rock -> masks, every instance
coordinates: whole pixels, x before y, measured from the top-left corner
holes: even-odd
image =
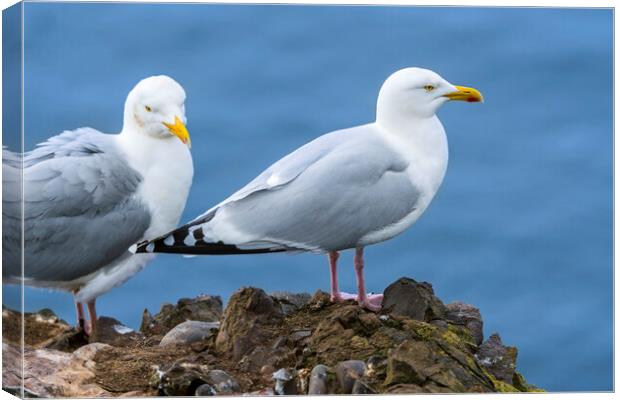
[[[464,326],[470,331],[475,343],[479,346],[483,340],[483,321],[479,309],[471,305],[460,302],[453,302],[446,306],[447,313],[446,314],[446,319],[458,325]]]
[[[204,340],[215,336],[219,327],[219,322],[190,321],[192,320],[183,322],[172,329],[164,336],[159,344],[160,346],[177,345],[187,345],[195,342]]]
[[[390,351],[388,358],[386,385],[405,383],[410,383],[422,385],[428,376],[421,370],[427,366],[428,362],[424,362],[424,358],[429,356],[431,352],[427,345],[422,342],[405,341],[394,349]]]
[[[197,396],[203,397],[204,396],[213,396],[217,394],[215,390],[211,385],[207,384],[203,384],[197,387],[194,395]]]
[[[260,370],[260,373],[264,375],[271,376],[275,371],[273,365],[270,364],[266,364],[262,366]]]
[[[302,329],[304,330],[297,330],[293,332],[289,335],[289,339],[292,343],[296,343],[311,336],[312,335],[312,331],[307,329]]]
[[[159,313],[153,317],[148,310],[144,310],[142,323],[140,329],[142,333],[150,335],[164,335],[176,326],[183,322],[190,320],[195,321],[212,322],[219,321],[222,314],[222,301],[219,296],[201,295],[191,299],[187,298],[179,299],[176,305],[168,304],[162,305]]]
[[[293,354],[289,348],[283,345],[283,347],[263,346],[259,345],[245,355],[239,360],[238,365],[242,371],[252,373],[259,373],[259,375],[265,366],[269,365],[275,370],[275,365],[280,365],[287,364],[287,361],[292,361],[291,359]]]
[[[375,377],[379,379],[384,379],[386,374],[387,362],[387,358],[382,356],[374,355],[369,358],[366,363],[366,370],[365,375],[369,377]]]
[[[496,335],[479,345],[473,337],[481,320],[475,307],[456,302],[445,308],[434,296],[430,285],[402,278],[386,290],[388,301],[383,313],[378,315],[363,309],[353,302],[331,303],[328,293],[318,291],[306,304],[307,295],[277,294],[270,296],[260,289],[243,288],[232,296],[222,317],[220,329],[203,329],[217,325],[214,321],[186,320],[187,315],[217,306],[220,298],[204,297],[162,306],[162,312],[154,316],[145,311],[143,321],[143,334],[132,331],[115,320],[103,316],[90,344],[80,343],[76,331],[47,310],[29,314],[27,326],[36,327],[26,339],[25,364],[27,395],[58,397],[68,396],[79,397],[117,396],[146,397],[161,395],[190,396],[225,395],[324,394],[502,392],[539,391],[515,371],[516,349],[504,346]],[[4,356],[3,385],[10,390],[18,391],[22,380],[20,348],[13,340],[20,337],[20,313],[3,309],[3,321],[13,326],[3,326],[3,348]],[[170,326],[175,317],[179,323]]]
[[[376,393],[369,385],[366,381],[362,379],[359,379],[355,381],[355,382],[352,389],[352,394],[374,394]]]
[[[419,283],[412,279],[403,277],[390,285],[385,289],[381,312],[410,318],[422,321],[429,322],[435,319],[442,319],[446,314],[446,307],[434,294],[431,283],[423,282]]]
[[[182,363],[177,363],[162,373],[155,372],[159,381],[158,388],[161,394],[168,396],[193,396],[200,385],[208,384],[208,380],[205,369],[196,364]]]
[[[436,319],[429,322],[429,323],[437,327],[442,330],[449,329],[449,324],[444,320]]]
[[[2,374],[3,386],[10,387],[20,387],[22,383],[22,375],[25,389],[32,397],[90,397],[111,396],[112,394],[93,383],[95,365],[91,358],[98,349],[92,348],[85,350],[80,354],[75,354],[49,349],[34,349],[26,346],[23,355],[23,376],[22,372],[22,355],[18,348],[3,342],[3,369]]]
[[[280,292],[273,292],[269,295],[278,301],[281,307],[283,314],[286,315],[298,310],[307,304],[311,300],[311,295],[307,293],[295,293],[284,291]]]
[[[77,349],[88,344],[89,342],[89,338],[82,330],[72,329],[63,333],[62,333],[48,341],[45,346],[46,348],[58,350],[68,352],[72,352]]]
[[[96,342],[109,344],[118,347],[124,347],[133,345],[142,338],[141,334],[126,326],[117,320],[113,318],[103,316],[98,318],[95,327],[89,338],[89,343],[96,343]]]
[[[313,395],[328,394],[328,367],[321,364],[317,364],[312,370],[310,376],[308,387],[308,394]]]
[[[281,309],[271,296],[267,295],[263,290],[254,288],[243,288],[232,295],[224,313],[221,326],[216,339],[215,345],[218,352],[231,354],[234,360],[239,360],[258,346],[267,341],[270,335],[269,328],[284,318]]]
[[[327,293],[320,290],[317,290],[307,304],[310,309],[314,311],[317,311],[331,304],[332,304],[330,298],[330,294]]]
[[[336,365],[335,370],[336,376],[343,394],[350,394],[356,381],[364,376],[366,369],[366,362],[359,360],[349,360],[340,362]]]
[[[24,331],[24,343],[28,346],[37,348],[46,347],[55,340],[58,336],[75,332],[75,330],[65,322],[61,320],[49,309],[43,309],[34,313],[23,313]],[[3,341],[5,342],[20,345],[22,336],[22,313],[12,310],[3,308],[2,313],[2,331]]]
[[[100,350],[113,348],[109,345],[104,343],[92,343],[81,347],[75,350],[72,354],[74,358],[83,362],[84,362],[86,367],[90,368],[94,368],[94,359],[96,355]]]
[[[207,375],[208,380],[218,394],[231,394],[240,391],[240,386],[237,380],[226,372],[222,370],[216,370],[210,370]]]
[[[513,376],[515,373],[517,353],[517,348],[503,345],[499,334],[494,333],[483,343],[480,346],[475,356],[479,363],[489,371],[499,380],[507,383],[513,385]]]
[[[273,378],[275,382],[275,393],[279,395],[294,395],[298,394],[297,383],[295,379],[297,375],[296,369],[291,368],[283,368],[273,373]]]

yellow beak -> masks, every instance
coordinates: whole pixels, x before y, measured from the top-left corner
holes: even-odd
[[[483,102],[484,100],[482,94],[477,90],[473,88],[466,87],[460,86],[456,86],[457,91],[443,95],[451,100],[474,102]]]
[[[189,134],[185,126],[181,120],[176,115],[175,117],[174,124],[170,124],[165,122],[162,123],[171,131],[169,132],[176,136],[191,149],[191,142]]]

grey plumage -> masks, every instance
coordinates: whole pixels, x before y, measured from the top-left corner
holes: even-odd
[[[131,254],[124,249],[142,237],[151,220],[146,205],[133,196],[142,178],[139,173],[132,169],[121,155],[111,135],[105,135],[93,129],[83,128],[77,130],[65,132],[41,144],[34,150],[25,154],[23,159],[24,217],[24,277],[35,285],[37,281],[43,282],[70,281],[90,274],[119,258]],[[8,196],[3,195],[3,258],[4,262],[3,279],[10,282],[20,277],[21,271],[19,252],[21,208],[18,195]],[[19,157],[9,153],[3,155],[3,184],[16,190],[19,180],[19,168],[12,160]]]
[[[411,183],[406,171],[408,163],[382,139],[374,127],[363,126],[329,133],[318,138],[278,161],[243,188],[199,218],[152,243],[150,250],[157,252],[179,252],[193,254],[215,254],[262,250],[266,251],[289,250],[332,251],[355,247],[365,235],[382,229],[403,219],[414,210],[420,197],[419,189]],[[145,243],[137,247],[138,252],[148,251]],[[230,248],[218,249],[217,243]]]

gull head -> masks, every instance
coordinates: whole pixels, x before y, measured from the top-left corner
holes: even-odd
[[[453,100],[471,102],[482,102],[483,98],[479,90],[463,86],[457,86],[450,83],[433,71],[426,69],[410,67],[398,71],[389,76],[382,86],[379,95],[377,107],[377,117],[380,118],[381,114],[396,115],[406,118],[428,118],[434,116],[439,107],[448,101]]]
[[[191,143],[189,134],[185,126],[186,121],[184,101],[186,97],[184,89],[173,79],[164,75],[159,75],[146,78],[140,81],[130,92],[125,103],[124,120],[124,130],[128,128],[137,132],[159,139],[178,139],[190,147]]]

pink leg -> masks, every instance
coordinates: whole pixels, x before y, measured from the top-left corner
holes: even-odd
[[[363,272],[364,265],[363,252],[363,247],[355,249],[354,263],[356,275],[358,294],[357,298],[360,305],[372,311],[377,312],[381,310],[383,296],[382,294],[372,295],[366,295],[365,282]]]
[[[356,299],[356,296],[348,293],[340,292],[338,288],[337,267],[337,262],[339,258],[339,254],[337,251],[333,251],[328,254],[330,269],[331,291],[331,300],[335,302],[341,302],[352,299]]]
[[[85,330],[86,334],[89,335],[94,331],[96,325],[97,317],[95,302],[97,300],[92,300],[87,302],[87,306],[89,315],[89,324],[88,324],[86,329]]]
[[[82,303],[75,301],[76,312],[77,318],[77,324],[78,329],[83,330],[85,330],[85,321],[84,316],[83,307]]]

